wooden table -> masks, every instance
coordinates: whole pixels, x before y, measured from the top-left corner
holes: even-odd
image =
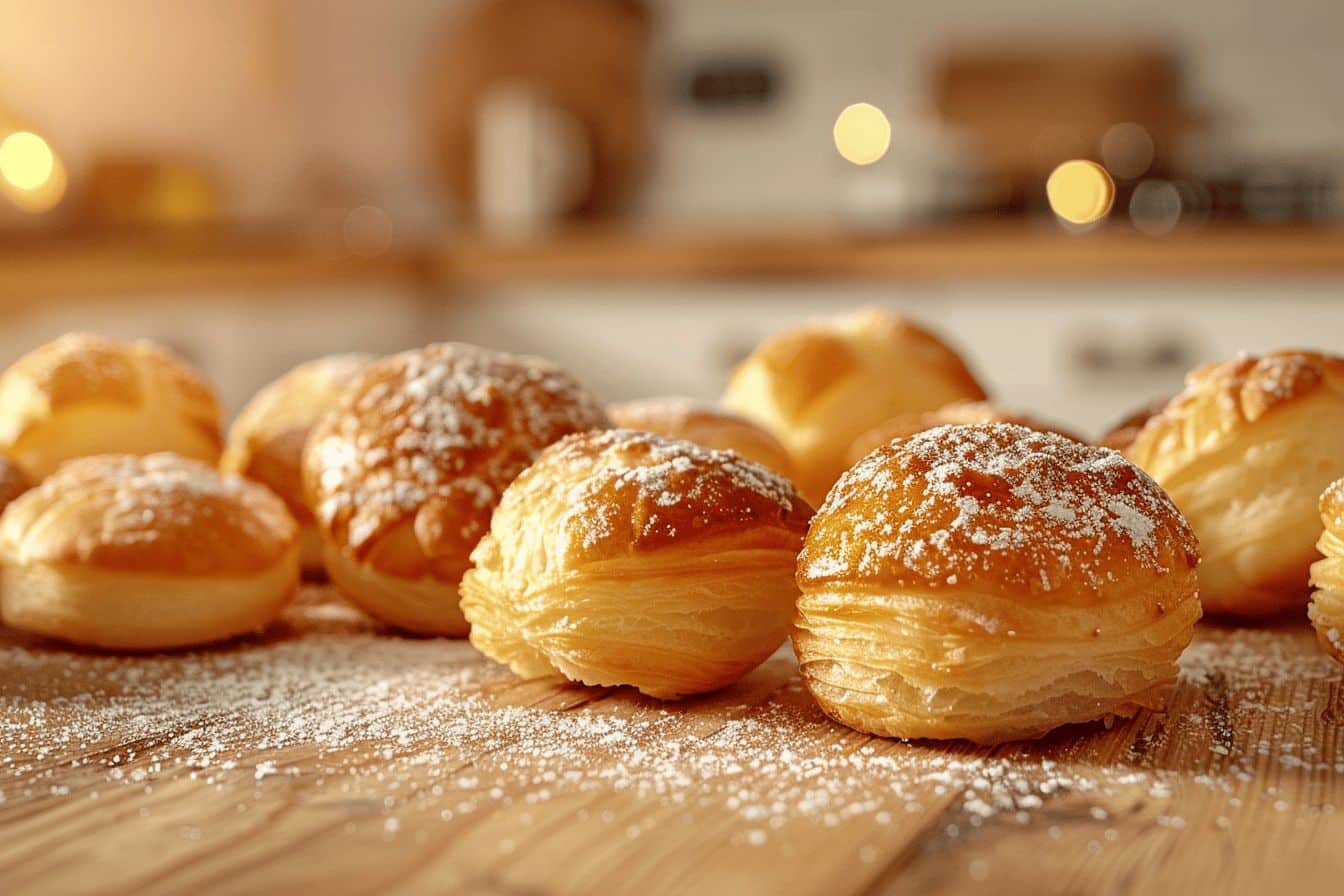
[[[1205,626],[1186,655],[1171,712],[1114,727],[1079,726],[1034,743],[988,748],[875,740],[826,721],[799,686],[792,660],[781,653],[731,690],[672,706],[622,691],[516,680],[460,642],[404,639],[377,631],[362,617],[313,588],[267,636],[213,652],[128,659],[70,652],[12,635],[0,635],[0,888],[3,894],[124,892],[155,893],[664,893],[1180,893],[1340,893],[1344,881],[1344,669],[1320,654],[1303,626],[1241,631]]]

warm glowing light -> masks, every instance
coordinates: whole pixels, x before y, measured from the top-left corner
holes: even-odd
[[[1115,195],[1115,188],[1111,177],[1101,165],[1087,160],[1069,160],[1054,169],[1047,182],[1046,189],[1049,204],[1056,215],[1073,224],[1088,224],[1099,220],[1109,214]]]
[[[21,190],[34,191],[44,186],[51,178],[56,166],[55,156],[46,141],[36,134],[26,131],[19,131],[10,134],[0,141],[0,176],[13,186]]]
[[[886,154],[890,145],[891,127],[886,115],[876,106],[866,103],[848,105],[837,118],[833,130],[835,146],[842,157],[855,165],[868,165],[878,161]]]

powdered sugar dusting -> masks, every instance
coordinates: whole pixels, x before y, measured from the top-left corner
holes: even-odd
[[[592,548],[617,537],[621,533],[632,533],[631,543],[676,539],[680,530],[685,537],[729,521],[786,521],[801,534],[810,511],[789,481],[770,470],[732,452],[709,449],[689,442],[646,433],[619,429],[573,435],[555,444],[510,489],[509,501],[536,506],[556,498],[546,494],[557,482],[565,484],[560,528],[567,538],[576,538],[584,548]]]
[[[310,468],[316,468],[317,517],[326,528],[346,527],[347,541],[354,550],[432,501],[453,512],[453,535],[469,545],[480,535],[503,488],[548,444],[566,434],[608,425],[600,405],[570,376],[546,361],[497,353],[470,345],[445,343],[393,356],[367,368],[344,397],[342,407],[317,427],[309,447]]]
[[[847,574],[867,575],[898,568],[931,582],[966,581],[966,574],[998,567],[1032,587],[1048,591],[1059,586],[1061,576],[1080,577],[1097,588],[1108,579],[1102,558],[1121,550],[1141,565],[1160,569],[1173,546],[1193,557],[1194,538],[1165,493],[1145,474],[1117,452],[1010,424],[997,423],[968,426],[945,426],[927,430],[871,454],[841,478],[820,511],[802,559],[806,575],[818,579]]]

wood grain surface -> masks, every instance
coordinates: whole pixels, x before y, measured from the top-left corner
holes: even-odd
[[[1319,653],[1304,625],[1242,631],[1205,625],[1183,660],[1182,679],[1169,713],[1114,726],[1076,726],[1038,742],[991,748],[872,739],[825,720],[800,687],[791,657],[781,652],[733,689],[677,705],[660,704],[621,689],[587,689],[554,681],[520,682],[460,642],[404,639],[379,631],[320,589],[310,589],[272,633],[215,651],[152,657],[106,658],[0,633],[0,893],[605,893],[1033,893],[1340,893],[1344,881],[1344,669]]]

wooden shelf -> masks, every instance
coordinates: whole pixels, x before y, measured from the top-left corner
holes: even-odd
[[[96,299],[157,295],[176,298],[193,292],[236,291],[244,298],[248,291],[370,281],[409,281],[422,279],[425,270],[421,253],[387,252],[375,257],[362,257],[333,248],[326,249],[287,239],[252,239],[197,239],[168,242],[122,241],[81,242],[0,247],[0,306],[11,308],[57,300],[84,298]]]
[[[593,230],[566,233],[536,243],[509,245],[468,237],[451,240],[436,259],[439,279],[446,284],[499,285],[520,281],[677,281],[755,279],[798,279],[876,281],[927,281],[1021,279],[1268,276],[1344,274],[1344,228],[1313,226],[1212,226],[1156,238],[1121,229],[1078,234],[1020,224],[961,225],[873,236],[813,231],[746,234],[741,232],[649,233]]]
[[[261,290],[363,282],[394,282],[450,295],[457,291],[533,282],[704,282],[735,280],[915,282],[1023,280],[1344,276],[1344,228],[1317,226],[1249,227],[1213,226],[1156,239],[1121,229],[1079,235],[1021,224],[960,225],[881,235],[863,235],[804,228],[761,233],[746,230],[657,232],[615,228],[573,230],[527,244],[498,243],[471,235],[454,236],[438,248],[402,248],[369,258],[284,238],[208,238],[168,242],[83,242],[0,247],[0,307],[16,308],[49,301],[159,295],[168,298],[227,290],[243,297]]]

